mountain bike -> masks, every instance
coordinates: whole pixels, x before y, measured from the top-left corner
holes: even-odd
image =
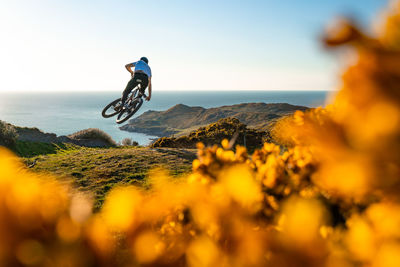
[[[119,125],[120,124],[126,121],[136,113],[139,109],[143,103],[143,97],[146,98],[147,96],[141,90],[141,85],[136,86],[129,95],[126,101],[126,105],[123,105],[121,98],[119,98],[113,101],[106,106],[105,107],[102,112],[102,116],[105,118],[109,118],[114,116],[118,114],[116,121]]]

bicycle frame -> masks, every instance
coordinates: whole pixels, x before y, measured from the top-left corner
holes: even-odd
[[[134,98],[139,98],[145,96],[143,97],[147,97],[146,94],[142,93],[140,89],[141,89],[141,84],[138,84],[132,91],[130,97],[129,96],[128,100],[133,101]]]

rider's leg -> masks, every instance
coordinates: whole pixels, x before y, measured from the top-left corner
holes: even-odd
[[[141,87],[140,90],[142,94],[145,94],[146,88],[147,90],[147,85],[143,83],[141,83]]]
[[[132,90],[133,89],[136,87],[138,83],[136,82],[134,78],[132,78],[128,83],[124,91],[123,90],[122,99],[122,104],[124,104],[127,99],[127,98],[129,94]]]
[[[141,89],[140,90],[142,94],[144,94],[149,82],[148,81],[148,76],[145,74],[140,73],[141,77],[140,75],[141,84],[140,82],[141,86]]]

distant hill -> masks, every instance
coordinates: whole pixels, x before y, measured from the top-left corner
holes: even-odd
[[[119,129],[132,132],[139,132],[162,137],[162,136],[179,135],[189,134],[191,131],[215,122],[220,119],[230,117],[238,119],[249,127],[261,130],[268,130],[273,122],[280,117],[291,114],[297,110],[304,110],[308,107],[291,105],[286,103],[267,104],[265,103],[247,103],[206,109],[201,107],[192,107],[182,104],[178,104],[165,111],[148,111],[137,117],[129,121],[130,122]]]

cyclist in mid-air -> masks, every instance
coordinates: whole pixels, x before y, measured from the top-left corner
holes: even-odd
[[[128,83],[123,93],[122,98],[122,105],[126,105],[126,101],[129,94],[138,84],[141,84],[141,90],[143,94],[148,85],[148,95],[146,98],[147,101],[150,101],[152,93],[152,85],[151,80],[152,76],[151,69],[148,64],[148,59],[145,57],[141,57],[140,60],[132,63],[126,64],[125,67],[127,71],[131,73],[131,79]],[[134,70],[131,68],[134,67]]]

